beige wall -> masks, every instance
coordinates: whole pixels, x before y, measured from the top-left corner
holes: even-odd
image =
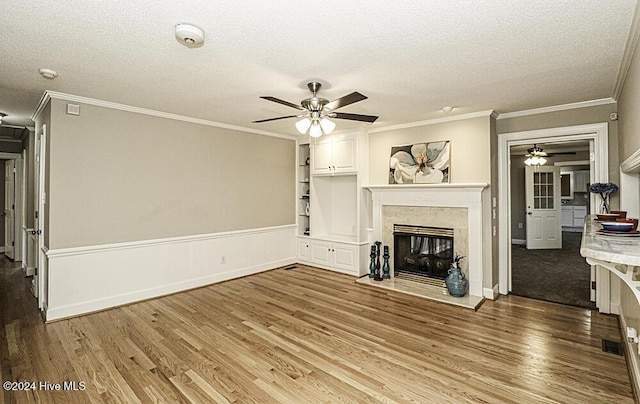
[[[491,181],[491,167],[487,162],[490,158],[490,116],[469,119],[375,133],[369,135],[369,176],[371,184],[388,184],[389,163],[391,147],[417,143],[450,140],[451,144],[451,158],[450,183],[474,183]]]
[[[66,101],[53,99],[51,103],[51,121],[48,146],[49,180],[49,228],[48,247],[54,249],[154,239],[295,224],[295,141],[189,123],[84,104],[80,105],[81,116],[66,115]]]
[[[619,141],[620,157],[621,162],[640,149],[640,54],[639,56],[640,49],[637,47],[619,99],[619,121],[620,137]]]
[[[390,151],[392,147],[418,143],[448,140],[451,141],[451,156],[450,183],[485,183],[494,184],[497,179],[497,136],[495,128],[495,120],[491,117],[487,116],[382,132],[370,134],[369,139],[369,170],[370,183],[375,185],[388,184]],[[492,288],[498,282],[497,243],[497,238],[491,236],[492,232],[491,225],[489,221],[490,212],[486,211],[487,225],[484,232],[484,236],[487,242],[487,254],[490,258],[491,271],[483,271],[483,287]],[[492,186],[491,193],[497,192],[497,188]],[[497,221],[493,220],[493,225],[497,226]]]
[[[619,141],[620,147],[619,154],[621,162],[640,149],[640,110],[640,45],[637,45],[635,51],[619,100]],[[624,283],[620,281],[621,299],[621,311],[625,318],[628,326],[633,327],[640,331],[640,305],[629,287]],[[633,354],[640,360],[635,351]]]

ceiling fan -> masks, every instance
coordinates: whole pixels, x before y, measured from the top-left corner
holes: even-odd
[[[360,101],[367,99],[367,97],[357,92],[353,92],[347,95],[332,101],[317,96],[317,93],[321,87],[321,83],[313,81],[307,85],[312,94],[312,97],[302,100],[299,105],[271,96],[261,96],[260,98],[291,107],[300,111],[298,115],[290,115],[254,121],[252,123],[260,123],[283,119],[294,118],[303,118],[295,124],[296,128],[301,134],[305,134],[309,130],[310,137],[318,137],[322,135],[331,133],[335,128],[335,123],[328,118],[333,118],[372,123],[376,121],[379,116],[366,115],[349,113],[335,112],[335,110]]]
[[[562,152],[548,153],[543,151],[543,149],[534,144],[533,148],[528,149],[527,151],[525,163],[527,165],[544,165],[547,161],[546,157],[551,157],[557,155],[574,155],[577,153],[572,151]]]

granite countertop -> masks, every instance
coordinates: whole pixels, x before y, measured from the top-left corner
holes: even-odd
[[[600,229],[601,225],[595,221],[595,215],[590,215],[585,222],[580,251],[581,255],[586,258],[591,258],[614,263],[640,266],[640,237],[622,237],[618,236],[597,234],[596,231]]]

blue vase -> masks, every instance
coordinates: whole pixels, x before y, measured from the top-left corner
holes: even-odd
[[[448,271],[449,275],[445,279],[445,283],[449,292],[452,296],[459,297],[463,297],[466,293],[468,285],[468,281],[465,277],[464,273],[458,268],[452,266]]]

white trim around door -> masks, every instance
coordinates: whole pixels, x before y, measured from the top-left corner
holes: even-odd
[[[593,151],[594,155],[592,159],[594,165],[591,171],[591,182],[608,182],[608,123],[602,123],[562,127],[527,131],[498,134],[499,196],[499,290],[501,294],[508,294],[511,289],[511,214],[510,191],[511,182],[510,173],[510,146],[524,145],[532,143],[559,142],[581,140],[589,140],[593,142],[594,147]],[[602,312],[609,312],[609,302],[596,301],[596,303]],[[598,284],[598,290],[608,291],[610,285]],[[595,198],[591,197],[591,205],[593,208]],[[607,280],[600,278],[601,282]]]

